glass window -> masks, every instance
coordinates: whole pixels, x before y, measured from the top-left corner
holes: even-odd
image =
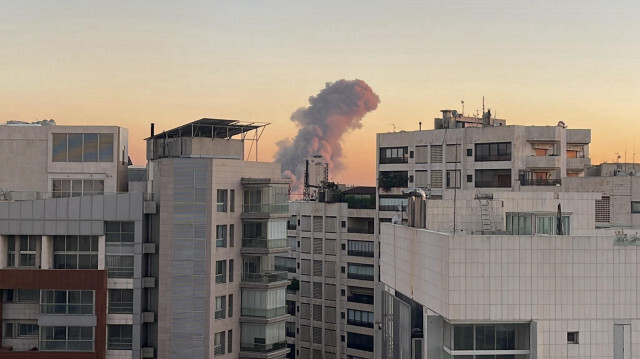
[[[225,331],[223,331],[214,334],[214,356],[224,355],[225,353]]]
[[[234,281],[234,259],[229,259],[229,281],[230,283]]]
[[[132,350],[132,325],[108,325],[107,350]]]
[[[408,147],[394,147],[392,148],[380,148],[380,164],[393,163],[408,163]]]
[[[511,161],[511,142],[506,143],[483,143],[475,144],[475,162],[490,161]]]
[[[38,303],[40,296],[40,291],[36,289],[37,290],[19,289],[21,290],[16,290],[18,291],[17,300],[20,303]]]
[[[374,257],[374,241],[364,241],[348,240],[348,255],[366,257]]]
[[[92,133],[86,133],[84,135],[83,158],[83,162],[98,162],[99,157],[98,156],[98,134]]]
[[[215,319],[223,319],[225,318],[227,308],[226,307],[226,296],[219,296],[215,298],[216,305],[215,310]]]
[[[42,290],[40,300],[40,312],[43,314],[58,314],[81,315],[90,315],[94,314],[94,292],[89,290]]]
[[[473,325],[454,325],[454,350],[473,350],[473,343],[474,339],[473,334]]]
[[[496,343],[495,332],[495,325],[476,325],[475,331],[476,331],[475,335],[476,345],[476,350],[495,350]]]
[[[631,213],[640,213],[640,201],[632,201],[631,204]]]
[[[80,179],[70,180],[72,179],[54,179],[52,182],[52,196],[55,198],[61,198],[74,197],[86,195],[103,194],[104,192],[104,180]]]
[[[107,244],[133,245],[134,240],[134,236],[135,222],[105,222],[105,240]]]
[[[233,317],[233,294],[230,294],[228,298],[228,316],[229,318]]]
[[[370,281],[374,279],[374,269],[373,265],[360,264],[348,263],[348,270],[347,277],[351,279],[369,280]]]
[[[227,266],[226,260],[218,260],[220,261],[216,261],[216,275],[215,279],[216,283],[226,283],[226,264]]]
[[[357,333],[347,332],[347,347],[350,348],[366,351],[373,352],[373,336],[360,334]]]
[[[54,133],[52,136],[52,162],[67,162],[67,134]]]
[[[234,247],[235,237],[235,228],[234,224],[230,224],[229,227],[229,247]]]
[[[99,162],[113,162],[113,149],[114,135],[110,133],[103,133],[99,135]]]
[[[348,324],[359,326],[368,327],[372,328],[374,323],[374,313],[372,312],[348,309]]]
[[[38,240],[36,236],[20,236],[20,267],[36,267],[36,249]]]
[[[8,255],[7,262],[7,267],[15,267],[15,237],[13,236],[8,236],[8,252],[7,257]]]
[[[230,212],[234,212],[235,210],[235,190],[231,189],[229,192],[229,210]]]
[[[109,289],[109,293],[108,314],[129,314],[133,313],[133,289]]]
[[[226,237],[227,227],[226,225],[216,225],[216,247],[223,248],[227,247],[227,241]]]
[[[92,352],[94,349],[94,327],[72,327],[57,326],[53,327],[40,327],[40,351],[69,351]]]
[[[133,278],[134,272],[134,255],[107,255],[105,258],[105,265],[108,272],[108,278]]]
[[[217,212],[227,212],[227,192],[229,192],[225,189],[218,189],[217,192]]]
[[[68,136],[68,162],[82,162],[83,134],[71,133]]]
[[[98,236],[54,236],[54,269],[98,269]]]

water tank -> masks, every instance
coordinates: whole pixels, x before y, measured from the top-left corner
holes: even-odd
[[[407,215],[409,227],[422,228],[426,228],[426,201],[427,201],[425,192],[421,189],[417,188],[408,188],[410,189],[403,190],[403,194],[408,195]]]

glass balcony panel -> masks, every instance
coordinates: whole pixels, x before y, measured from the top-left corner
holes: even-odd
[[[267,284],[280,281],[288,281],[288,272],[284,271],[273,271],[271,272],[243,273],[242,280],[248,283],[258,283]]]

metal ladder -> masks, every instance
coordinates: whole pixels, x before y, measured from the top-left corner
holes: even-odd
[[[492,230],[491,221],[491,208],[490,203],[492,202],[488,199],[480,199],[481,211],[482,230],[483,232]]]

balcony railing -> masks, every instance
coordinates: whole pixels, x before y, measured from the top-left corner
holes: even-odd
[[[250,283],[258,283],[267,284],[280,281],[288,281],[288,272],[282,271],[274,271],[272,272],[248,273],[242,273],[242,281]]]
[[[353,294],[355,295],[348,296],[347,299],[348,302],[374,305],[374,297],[373,295],[369,295]]]
[[[347,276],[347,278],[352,279],[362,280],[373,281],[374,279],[374,275],[372,274],[368,274],[352,273],[348,273]]]
[[[281,265],[276,264],[275,263],[274,268],[276,271],[285,271],[289,273],[296,273],[296,268],[295,266],[291,266]]]
[[[349,227],[348,229],[348,233],[370,234],[374,234],[374,232],[373,228],[359,228]]]
[[[286,305],[281,307],[267,309],[261,308],[255,308],[241,307],[241,315],[251,317],[259,317],[268,319],[283,316],[287,314],[287,309]]]
[[[287,348],[286,340],[282,342],[268,344],[252,343],[241,342],[241,346],[240,350],[243,351],[255,352],[266,353]]]
[[[347,254],[351,256],[366,257],[374,257],[374,252],[372,251],[353,250],[352,250],[348,250],[347,253]]]
[[[243,204],[243,213],[263,213],[267,214],[272,213],[288,213],[289,209],[289,206],[286,202],[281,204]]]
[[[360,321],[353,319],[348,319],[347,322],[350,325],[352,325],[364,327],[373,328],[373,322]]]
[[[520,183],[522,187],[523,186],[550,186],[561,185],[561,179],[521,179]]]
[[[243,238],[243,247],[250,248],[270,249],[281,248],[286,248],[288,245],[287,238],[275,239],[270,239],[248,238]]]
[[[130,267],[109,267],[111,268],[107,268],[108,274],[108,278],[133,278],[134,272],[134,268]]]

